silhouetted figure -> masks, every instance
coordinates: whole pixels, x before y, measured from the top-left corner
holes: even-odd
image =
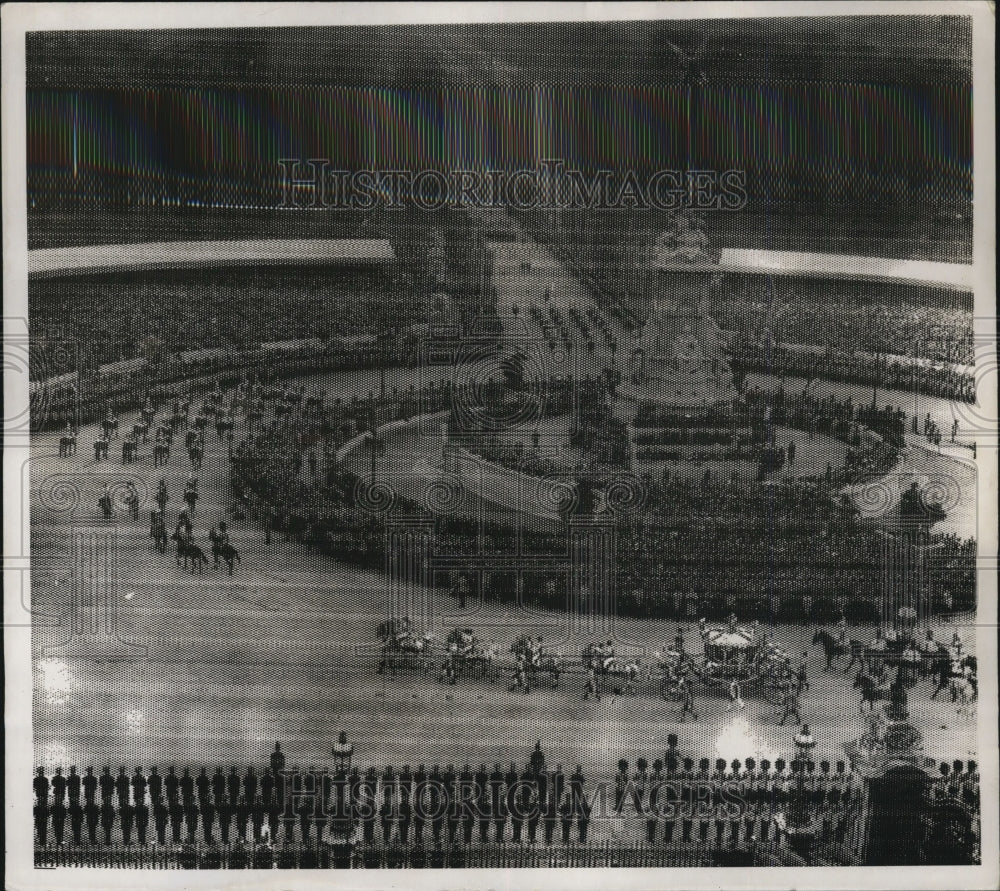
[[[134,806],[134,817],[136,834],[139,845],[146,846],[147,832],[149,821],[149,808],[142,799]]]
[[[84,810],[80,803],[79,798],[71,800],[68,809],[68,813],[74,845],[80,845],[82,842],[82,832],[84,816]]]
[[[83,790],[84,799],[86,803],[93,803],[95,799],[98,782],[97,777],[94,776],[92,767],[87,767],[81,783]]]
[[[64,803],[66,792],[66,779],[62,774],[62,767],[56,767],[55,772],[51,780],[51,790],[53,803]]]

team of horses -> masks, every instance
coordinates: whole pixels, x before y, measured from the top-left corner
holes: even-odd
[[[637,656],[623,656],[607,652],[602,644],[587,644],[581,653],[578,661],[546,648],[529,635],[520,635],[509,648],[510,659],[501,660],[498,644],[480,639],[470,628],[455,628],[442,639],[430,632],[418,633],[405,621],[387,619],[377,624],[376,635],[380,643],[377,673],[393,672],[408,667],[427,673],[435,662],[440,661],[439,681],[452,684],[461,676],[484,678],[493,683],[502,671],[515,671],[519,665],[527,690],[545,680],[552,689],[558,688],[561,677],[566,673],[593,670],[600,683],[615,686],[619,693],[635,694],[643,676],[641,659]],[[648,672],[667,679],[669,673],[659,659]],[[662,680],[661,691],[666,689],[668,681]]]
[[[931,698],[935,698],[940,691],[946,689],[950,692],[952,701],[966,707],[976,700],[977,686],[974,679],[977,667],[976,656],[957,657],[946,645],[930,639],[918,646],[902,641],[888,641],[879,637],[880,645],[865,644],[854,639],[842,643],[824,629],[818,629],[812,642],[822,646],[826,659],[826,670],[831,670],[838,659],[850,657],[843,673],[848,673],[856,663],[859,668],[852,687],[861,691],[861,711],[867,706],[871,711],[879,701],[888,701],[891,696],[891,685],[886,669],[895,668],[898,680],[906,687],[913,687],[920,679],[933,678],[935,688]]]
[[[664,700],[677,700],[681,695],[681,680],[700,681],[714,689],[710,667],[686,653],[667,648],[653,652],[646,660],[638,655],[619,655],[606,643],[587,643],[577,660],[542,646],[541,639],[521,634],[507,650],[512,658],[501,663],[497,644],[484,642],[469,628],[455,628],[442,640],[429,632],[419,633],[393,618],[380,623],[376,632],[381,643],[378,672],[394,672],[403,667],[417,667],[427,674],[436,660],[442,660],[438,681],[454,684],[459,676],[486,678],[493,682],[501,671],[515,671],[514,687],[520,684],[526,692],[547,678],[550,688],[557,688],[563,674],[592,671],[598,685],[622,695],[637,694],[641,682],[648,681]],[[891,686],[883,668],[896,667],[895,677],[908,686],[927,676],[938,678],[936,693],[946,688],[954,701],[965,705],[975,700],[975,684],[962,673],[969,664],[975,672],[975,656],[966,656],[957,666],[948,648],[935,643],[924,648],[917,663],[907,663],[899,646],[869,646],[853,639],[843,644],[822,628],[813,637],[813,644],[822,646],[828,670],[840,659],[849,659],[843,673],[860,666],[852,687],[860,691],[862,712],[891,697]],[[767,687],[768,698],[773,701],[796,682],[793,671],[785,664],[772,671],[765,665],[756,681]]]

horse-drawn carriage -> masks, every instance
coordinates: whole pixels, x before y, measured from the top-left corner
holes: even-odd
[[[612,641],[605,643],[593,643],[586,645],[582,653],[583,666],[586,671],[592,670],[599,681],[618,681],[622,692],[633,693],[637,692],[637,685],[640,678],[641,662],[639,657],[618,653]]]
[[[377,673],[382,673],[388,669],[393,674],[397,668],[416,667],[426,673],[430,668],[432,653],[433,636],[430,632],[420,633],[414,629],[408,619],[399,620],[392,618],[379,623],[377,633],[381,646]]]
[[[826,660],[826,670],[830,670],[839,659],[848,658],[845,673],[857,664],[866,675],[879,675],[883,669],[901,668],[905,683],[909,686],[918,679],[939,673],[943,665],[947,665],[953,658],[950,648],[935,640],[929,628],[922,640],[911,623],[905,623],[913,609],[905,607],[900,610],[901,624],[884,632],[882,628],[877,628],[875,638],[867,642],[854,638],[846,639],[846,626],[843,630],[838,638],[825,628],[819,628],[813,638],[813,644],[822,645]]]
[[[523,666],[528,675],[536,679],[541,675],[545,674],[550,676],[553,687],[557,687],[561,673],[565,670],[564,660],[561,653],[553,652],[542,645],[542,637],[533,638],[529,635],[522,635],[512,644],[510,651],[514,656],[517,663]]]
[[[726,695],[740,697],[745,694],[759,693],[773,703],[779,703],[792,679],[790,660],[780,648],[768,643],[756,624],[740,625],[732,615],[725,626],[710,626],[702,619],[698,625],[703,640],[704,654],[699,673],[701,680],[707,688]]]
[[[682,696],[681,680],[700,676],[701,667],[698,661],[681,646],[668,647],[652,652],[652,662],[648,670],[648,679],[658,686],[659,694],[664,700],[680,700]]]
[[[496,643],[488,644],[480,640],[470,628],[454,628],[446,638],[446,662],[442,675],[442,679],[449,674],[452,681],[459,672],[467,671],[494,680],[494,672],[499,653]]]

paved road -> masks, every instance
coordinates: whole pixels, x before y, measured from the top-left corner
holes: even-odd
[[[232,538],[245,559],[233,577],[211,569],[194,576],[151,548],[144,523],[118,517],[117,587],[112,587],[119,617],[118,637],[128,645],[101,640],[99,652],[82,652],[78,637],[67,640],[72,568],[67,534],[71,527],[99,522],[96,500],[102,485],[134,472],[152,494],[162,473],[173,497],[167,511],[175,516],[187,469],[183,450],[176,450],[165,473],[153,468],[148,445],[131,468],[112,461],[95,464],[89,447],[97,432],[92,425],[81,432],[77,457],[57,459],[57,435],[38,435],[32,449],[33,608],[36,612],[35,738],[40,762],[202,765],[207,762],[261,763],[279,738],[293,765],[325,764],[336,732],[347,730],[361,763],[472,763],[521,760],[538,738],[553,762],[583,765],[590,776],[609,776],[616,758],[655,757],[665,749],[667,734],[677,732],[681,750],[696,756],[790,756],[793,728],[777,726],[771,705],[749,696],[745,711],[731,711],[723,698],[701,697],[698,723],[677,724],[675,707],[653,696],[607,695],[600,703],[582,701],[579,676],[567,677],[559,689],[510,694],[505,685],[464,678],[450,688],[417,671],[391,677],[375,674],[374,625],[387,604],[388,586],[382,575],[345,566],[276,537],[268,547],[252,524],[232,522]],[[431,628],[440,636],[456,625],[470,625],[505,648],[519,632],[539,633],[570,655],[606,631],[602,628],[567,629],[565,615],[517,609],[497,602],[470,601],[465,611],[439,590],[416,592],[427,600]],[[804,715],[819,742],[816,758],[843,758],[843,744],[865,730],[857,695],[842,672],[823,674],[809,628],[779,627],[768,631],[792,653],[808,652],[813,687],[804,697]],[[911,694],[912,721],[923,731],[928,753],[948,757],[975,757],[975,717],[944,701],[930,702],[926,683]],[[200,538],[229,505],[227,458],[225,445],[209,434],[195,532]],[[306,384],[343,398],[379,390],[378,371],[318,375]],[[51,473],[73,473],[82,496],[74,516],[48,506],[40,491]],[[619,640],[654,648],[673,638],[676,623],[621,621],[615,626]],[[387,387],[419,383],[407,369],[393,369],[387,375]],[[396,440],[412,462],[422,457],[413,439]],[[968,648],[973,645],[970,626],[957,625]],[[940,626],[938,638],[950,639],[953,627]],[[434,370],[439,379],[454,374],[448,368]],[[856,629],[858,637],[872,636],[872,629]]]
[[[581,701],[579,676],[566,679],[561,689],[511,695],[502,686],[465,678],[449,689],[416,671],[391,678],[374,674],[373,627],[387,600],[382,576],[337,564],[277,537],[266,547],[260,530],[234,522],[233,537],[245,560],[232,579],[219,570],[193,576],[150,548],[145,525],[122,518],[119,527],[118,577],[119,636],[135,650],[116,645],[106,652],[83,656],[66,646],[70,564],[66,559],[68,518],[41,506],[37,490],[50,472],[83,473],[84,495],[75,521],[90,524],[97,520],[96,498],[102,482],[123,476],[122,465],[110,461],[95,465],[85,447],[97,430],[83,429],[77,457],[58,460],[54,435],[39,436],[33,448],[33,531],[37,569],[32,601],[41,618],[36,629],[35,735],[41,761],[85,764],[98,757],[113,762],[197,764],[214,760],[261,761],[276,739],[282,739],[292,761],[323,764],[337,730],[347,729],[363,762],[518,760],[539,737],[552,759],[584,764],[591,775],[608,769],[610,754],[633,758],[664,750],[668,732],[677,732],[686,752],[736,756],[788,753],[792,730],[777,727],[770,705],[750,698],[745,712],[732,713],[723,699],[703,698],[699,723],[677,725],[673,708],[652,696],[608,696],[599,703]],[[505,645],[524,628],[573,653],[602,632],[585,629],[566,634],[563,615],[519,612],[499,603],[471,602],[464,612],[440,592],[427,592],[437,633],[468,623]],[[842,673],[822,675],[816,652],[809,658],[814,679],[804,710],[827,757],[840,758],[842,744],[864,730],[856,695]],[[911,697],[914,722],[926,733],[928,751],[959,757],[972,755],[974,719],[946,702],[930,703],[921,687]],[[195,534],[203,536],[228,503],[225,447],[212,436],[208,441]],[[663,622],[621,622],[617,634],[640,645],[657,646],[672,637],[675,625]],[[808,648],[811,628],[776,628],[771,632],[794,653]],[[152,491],[159,476],[145,447],[133,469]],[[166,475],[175,500],[187,474],[176,451]],[[328,388],[346,394],[355,376],[328,377]]]

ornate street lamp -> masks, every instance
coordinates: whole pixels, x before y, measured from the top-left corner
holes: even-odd
[[[811,816],[805,794],[804,781],[809,754],[816,744],[807,724],[803,724],[801,731],[794,738],[798,765],[796,787],[796,797],[789,812],[787,833],[790,846],[808,861],[811,847],[815,837]]]
[[[332,753],[337,771],[346,773],[350,767],[354,749],[353,744],[348,742],[346,732],[341,731],[339,735],[337,743],[333,746]]]

